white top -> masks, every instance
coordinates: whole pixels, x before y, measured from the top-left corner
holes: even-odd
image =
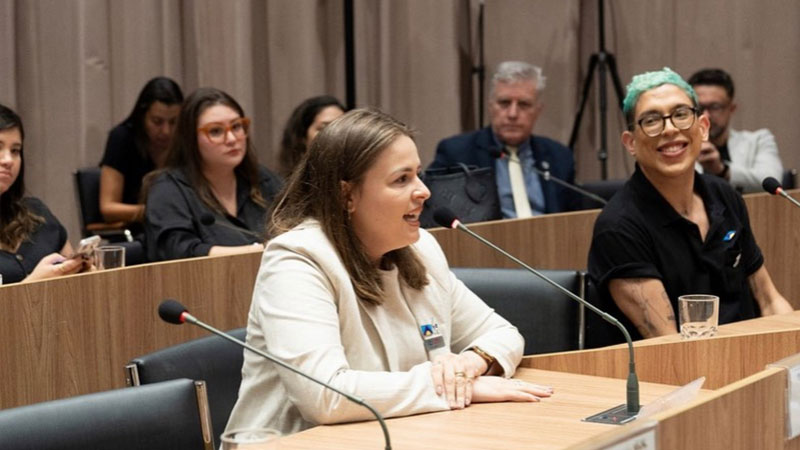
[[[517,330],[486,305],[450,272],[443,252],[433,237],[423,229],[419,241],[413,245],[426,267],[429,284],[419,291],[410,288],[398,280],[396,269],[382,273],[386,295],[383,305],[372,305],[356,298],[349,276],[336,251],[316,221],[309,220],[270,241],[263,255],[248,318],[247,342],[344,391],[362,398],[387,418],[449,409],[445,396],[435,394],[430,369],[430,359],[440,352],[459,352],[476,345],[495,357],[507,376],[511,376],[522,357],[524,342]],[[238,400],[232,412],[227,429],[267,427],[289,434],[320,424],[374,419],[369,411],[337,394],[246,351]],[[444,347],[430,352],[426,351],[419,327],[435,320],[444,339]]]

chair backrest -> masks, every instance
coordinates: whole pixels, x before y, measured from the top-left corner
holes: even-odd
[[[783,188],[787,190],[790,189],[795,189],[797,186],[797,169],[789,168],[791,169],[785,169],[782,178],[781,183]]]
[[[600,180],[588,181],[581,184],[580,187],[592,193],[597,195],[606,200],[610,200],[624,185],[627,181],[627,179],[616,179],[612,180]],[[601,208],[604,206],[593,199],[577,194],[580,198],[579,205],[579,209],[592,209]]]
[[[80,211],[80,215],[82,235],[85,237],[92,234],[87,228],[88,224],[104,222],[99,206],[100,172],[100,167],[86,167],[77,169],[73,174],[75,183],[76,193]]]
[[[582,348],[583,312],[582,306],[549,284],[523,269],[481,268],[452,268],[453,273],[472,291],[500,315],[516,326],[525,339],[525,355],[532,354],[574,350]],[[578,296],[583,297],[584,276],[581,271],[569,270],[541,270],[542,273]]]
[[[109,449],[125,450],[130,449],[166,450],[213,449],[214,443],[210,429],[207,409],[203,412],[205,397],[204,386],[186,378],[147,386],[119,389],[9,409],[0,410],[0,449],[58,450]]]
[[[126,380],[129,385],[143,385],[178,378],[189,378],[195,380],[202,380],[206,382],[211,416],[214,427],[214,434],[217,440],[225,428],[232,409],[238,397],[238,392],[241,381],[241,371],[244,359],[242,347],[217,336],[208,336],[173,346],[133,359],[126,367]],[[241,328],[228,332],[238,339],[245,340],[246,328]]]

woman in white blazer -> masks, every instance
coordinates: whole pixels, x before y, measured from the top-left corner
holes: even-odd
[[[463,408],[474,402],[505,401],[536,401],[553,393],[550,387],[509,380],[522,357],[523,339],[514,326],[495,313],[451,274],[442,250],[432,236],[420,228],[419,216],[430,193],[418,177],[422,166],[409,128],[381,112],[355,109],[336,120],[319,133],[282,192],[270,221],[272,239],[264,252],[248,317],[247,342],[342,390],[361,397],[387,417]],[[373,419],[372,413],[337,394],[246,351],[239,396],[226,429],[270,427],[288,435],[315,425]]]

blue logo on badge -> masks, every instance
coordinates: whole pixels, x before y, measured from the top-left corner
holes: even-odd
[[[723,240],[725,242],[732,240],[736,233],[734,230],[730,230],[732,231],[728,231],[724,237]]]

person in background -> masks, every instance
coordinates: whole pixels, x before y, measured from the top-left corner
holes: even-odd
[[[385,114],[369,110],[351,110],[321,131],[288,181],[269,222],[273,237],[264,252],[248,317],[247,342],[321,380],[364,399],[386,417],[399,416],[467,407],[471,402],[534,401],[551,395],[552,388],[510,379],[521,359],[524,343],[520,333],[454,277],[436,240],[420,227],[419,216],[430,193],[418,176],[421,169],[417,148],[407,127]],[[247,352],[242,372],[243,380],[227,429],[272,427],[285,434],[322,424],[374,419],[369,411],[318,385]]]
[[[314,138],[327,124],[344,114],[345,108],[337,98],[327,95],[323,95],[306,99],[294,109],[284,128],[279,158],[281,173],[284,177],[288,177],[300,160]]]
[[[121,222],[137,224],[144,220],[144,205],[139,202],[143,177],[151,171],[164,165],[168,148],[172,138],[183,95],[179,85],[174,81],[165,77],[156,77],[147,82],[141,91],[129,116],[121,123],[112,129],[109,135],[103,157],[100,163],[101,170],[99,208],[106,222]],[[141,225],[133,225],[133,230],[140,231]]]
[[[231,254],[263,250],[265,214],[282,184],[280,178],[258,163],[248,134],[250,122],[240,105],[226,93],[214,88],[200,88],[187,97],[181,108],[175,134],[164,169],[150,174],[145,180],[146,198],[145,243],[149,260],[156,261],[200,256]]]
[[[490,127],[444,139],[437,146],[435,157],[429,168],[444,168],[462,163],[470,166],[493,167],[501,210],[503,218],[527,217],[540,214],[567,211],[577,207],[577,199],[571,191],[537,174],[533,168],[548,172],[555,177],[573,184],[575,172],[573,155],[570,149],[552,139],[533,134],[534,126],[544,106],[539,99],[547,81],[540,68],[524,62],[509,61],[500,63],[492,79],[488,106]]]
[[[792,307],[776,288],[764,264],[764,258],[754,238],[744,200],[727,182],[716,176],[696,173],[695,165],[709,134],[709,117],[699,113],[697,98],[691,86],[671,69],[636,75],[628,86],[623,108],[628,124],[621,137],[622,144],[636,160],[635,173],[603,209],[595,224],[588,260],[589,273],[598,288],[599,297],[597,306],[614,316],[620,310],[623,323],[636,328],[629,331],[634,339],[678,333],[677,312],[678,296],[689,294],[712,294],[719,297],[719,323],[723,324],[767,315],[792,312]]]
[[[25,197],[24,174],[24,128],[20,117],[13,110],[0,104],[0,273],[3,283],[27,282],[76,273],[90,267],[83,258],[66,258],[74,252],[68,240],[66,230],[42,201],[34,197]]]
[[[734,84],[729,74],[720,69],[703,69],[692,75],[688,81],[697,94],[700,110],[708,115],[710,122],[709,140],[703,143],[698,161],[704,172],[723,178],[736,188],[744,192],[760,192],[763,178],[772,177],[781,180],[783,169],[774,135],[767,129],[761,129],[754,131],[738,131],[730,128],[730,121],[737,108],[734,98]]]

